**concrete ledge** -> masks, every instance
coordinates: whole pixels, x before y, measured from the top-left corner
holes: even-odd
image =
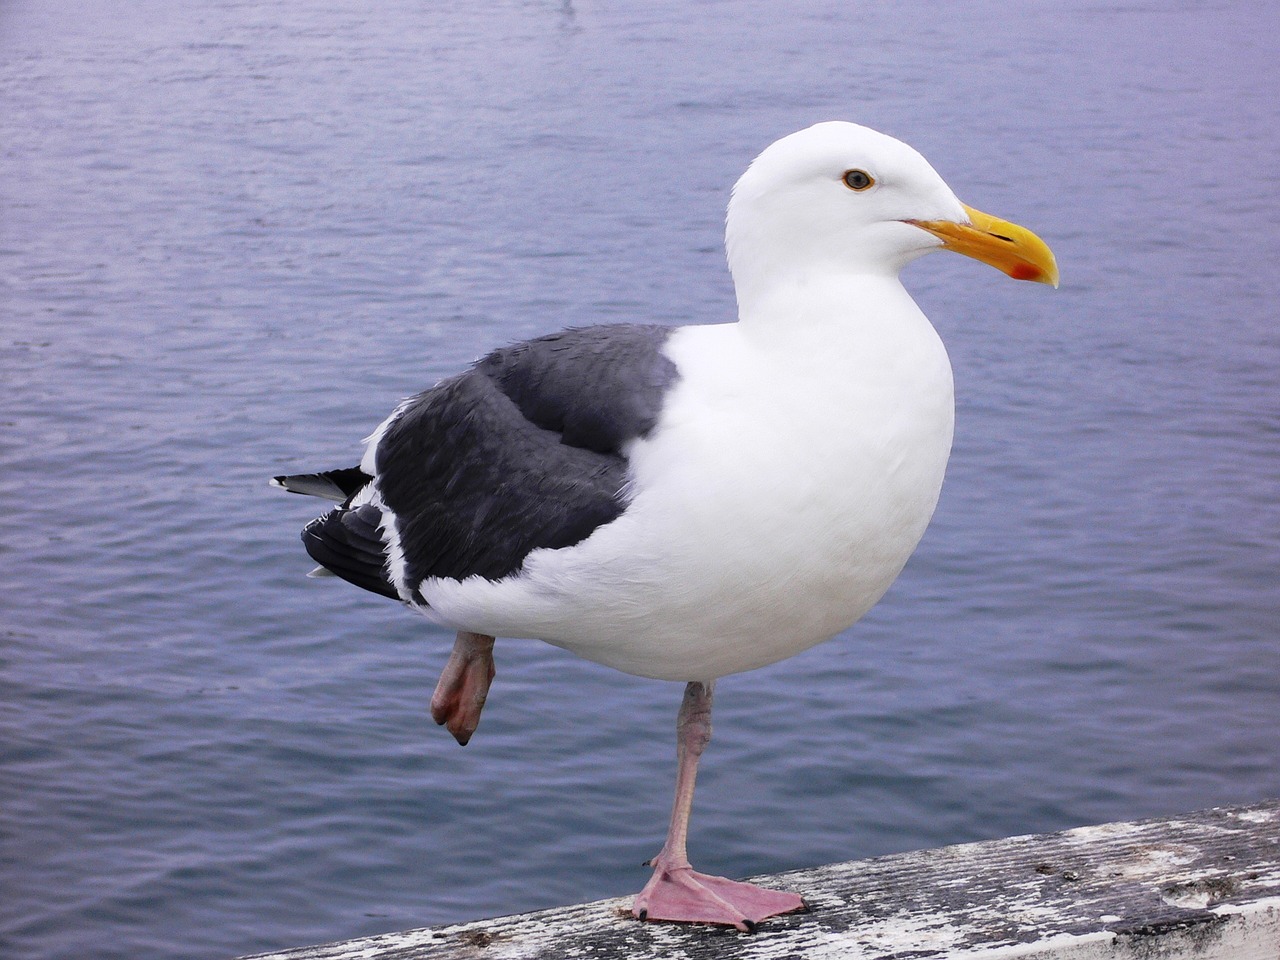
[[[802,893],[813,912],[769,920],[754,936],[726,929],[640,923],[628,917],[629,899],[607,900],[510,917],[377,936],[259,956],[258,960],[566,960],[733,958],[737,960],[926,960],[930,958],[1063,958],[1069,960],[1136,958],[1213,958],[1223,960],[1276,960],[1280,955],[1280,800],[1239,808],[1219,808],[1178,817],[1080,828],[1053,834],[1017,837],[824,866],[753,879]]]

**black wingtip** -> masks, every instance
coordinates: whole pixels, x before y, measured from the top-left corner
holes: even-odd
[[[312,496],[341,503],[349,501],[351,497],[374,479],[358,467],[354,467],[315,473],[290,475],[281,475],[271,478],[270,485],[297,494]]]
[[[386,573],[386,555],[379,528],[381,513],[376,507],[367,504],[356,508],[337,508],[308,524],[300,534],[306,551],[315,562],[350,583],[391,599],[401,599]]]

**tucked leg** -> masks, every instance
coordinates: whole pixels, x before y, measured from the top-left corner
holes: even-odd
[[[745,931],[753,931],[759,922],[769,917],[805,909],[804,901],[795,894],[764,889],[753,885],[693,871],[687,856],[687,835],[698,762],[711,736],[712,683],[690,682],[686,689],[677,721],[677,777],[675,797],[667,839],[660,853],[651,861],[654,874],[633,903],[632,914],[640,919],[730,925]]]
[[[452,653],[441,675],[431,700],[431,715],[438,724],[445,725],[460,745],[466,745],[477,728],[495,670],[492,652],[495,640],[492,636],[461,631],[457,635]]]

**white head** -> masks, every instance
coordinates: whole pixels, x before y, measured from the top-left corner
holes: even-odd
[[[916,150],[891,137],[853,123],[830,120],[777,140],[760,154],[736,184],[727,213],[726,248],[740,303],[775,283],[807,283],[821,276],[860,274],[894,278],[907,263],[925,253],[946,247],[981,259],[1020,279],[1037,279],[1056,284],[1057,272],[1047,247],[1027,230],[989,217],[963,205],[929,163]]]

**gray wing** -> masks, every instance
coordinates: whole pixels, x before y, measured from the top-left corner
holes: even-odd
[[[618,325],[574,329],[491,352],[469,370],[409,400],[383,433],[375,451],[376,483],[384,508],[393,515],[406,571],[399,595],[412,595],[424,579],[480,576],[496,581],[517,572],[532,549],[571,547],[623,513],[627,443],[647,435],[657,423],[665,396],[678,374],[662,349],[672,329],[660,326]],[[367,536],[352,536],[352,524],[367,532],[372,516],[344,517],[352,508],[340,508],[311,524],[304,535],[309,553],[321,564],[352,580],[332,554],[355,555],[366,589],[371,589]]]

